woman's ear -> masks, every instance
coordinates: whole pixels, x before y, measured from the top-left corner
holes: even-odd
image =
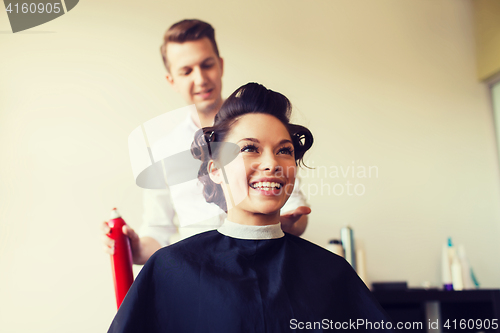
[[[210,161],[207,166],[207,170],[210,178],[213,182],[217,184],[221,184],[223,179],[223,176],[220,169],[218,168],[213,160],[210,160]]]

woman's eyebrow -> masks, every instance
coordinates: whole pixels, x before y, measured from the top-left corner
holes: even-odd
[[[254,138],[242,138],[244,139],[240,139],[237,143],[241,142],[242,141],[249,141],[257,143],[261,143],[260,142],[258,139]],[[292,141],[288,139],[284,139],[279,142],[278,145],[281,145],[287,143],[293,144],[293,142]]]
[[[242,141],[249,141],[253,142],[260,143],[258,139],[254,138],[244,138],[240,140],[236,143],[238,143]]]

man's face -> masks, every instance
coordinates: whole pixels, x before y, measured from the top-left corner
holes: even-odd
[[[222,86],[223,64],[223,59],[217,57],[211,44],[208,38],[204,38],[194,41],[189,41],[182,43],[175,43],[171,42],[167,44],[166,54],[171,72],[167,74],[167,79],[174,89],[183,97],[187,104],[195,104],[198,112],[209,113],[219,109],[222,104],[221,92]]]

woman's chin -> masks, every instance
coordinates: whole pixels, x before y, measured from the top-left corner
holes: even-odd
[[[254,207],[254,211],[258,213],[258,214],[269,215],[279,214],[281,207],[281,205],[259,205],[256,207]]]

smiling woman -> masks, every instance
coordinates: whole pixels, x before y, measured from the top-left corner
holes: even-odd
[[[305,152],[312,146],[313,138],[309,130],[302,126],[289,124],[291,105],[286,97],[255,83],[249,83],[235,91],[225,102],[216,117],[213,126],[204,128],[197,133],[192,146],[193,156],[203,161],[198,175],[203,184],[205,198],[227,211],[228,217],[219,229],[202,233],[157,251],[145,265],[123,302],[108,332],[288,332],[298,328],[319,331],[335,328],[349,322],[371,323],[371,326],[357,325],[356,330],[363,331],[379,330],[389,329],[387,319],[367,288],[344,259],[303,239],[283,232],[279,220],[280,210],[289,197],[294,185],[297,166],[301,164]],[[223,143],[238,147],[237,157],[227,155]],[[314,323],[310,328],[299,323]]]
[[[269,211],[265,214],[278,223],[279,211],[292,192],[295,181],[296,167],[301,164],[305,152],[312,146],[313,136],[307,128],[289,123],[291,112],[291,104],[285,96],[267,89],[260,84],[250,83],[236,90],[226,101],[214,120],[214,126],[200,129],[196,134],[192,149],[193,155],[202,161],[199,174],[200,180],[204,186],[204,194],[207,202],[214,202],[227,212],[230,220],[234,220],[235,215],[242,213],[240,204],[228,211],[227,204],[237,200],[244,207],[252,202],[256,204],[264,199],[267,203],[276,202],[277,211]],[[216,167],[222,165],[221,160],[225,159],[217,149],[209,150],[201,147],[220,142],[229,142],[239,145],[241,155],[226,167]],[[248,214],[239,218],[245,224],[254,224],[244,221],[250,217]],[[208,172],[211,178],[201,176]],[[231,170],[224,177],[225,169]],[[229,182],[223,182],[227,176]]]

